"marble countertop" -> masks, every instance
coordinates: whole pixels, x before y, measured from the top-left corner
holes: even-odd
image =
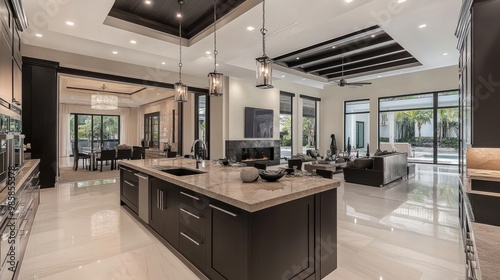
[[[176,176],[157,170],[162,167],[181,167],[195,169],[195,159],[176,158],[174,159],[153,159],[122,161],[119,164],[172,183],[239,208],[249,212],[254,212],[287,202],[319,193],[336,188],[340,186],[340,180],[334,179],[326,179],[307,176],[303,177],[292,177],[286,176],[275,182],[269,182],[265,181],[260,178],[256,181],[251,183],[243,183],[240,178],[240,174],[241,168],[236,168],[228,166],[213,165],[206,161],[206,167],[203,168],[200,166],[199,170],[208,173],[185,176]]]
[[[15,186],[16,192],[19,190],[33,170],[37,165],[40,161],[40,159],[34,159],[30,160],[26,160],[16,176]],[[6,186],[0,194],[0,203],[1,203],[7,198],[8,194],[8,186]],[[7,178],[4,183],[2,184],[7,184]]]
[[[477,180],[494,181],[499,181],[500,183],[500,171],[492,170],[476,169],[468,168],[467,171],[467,176],[471,179]]]

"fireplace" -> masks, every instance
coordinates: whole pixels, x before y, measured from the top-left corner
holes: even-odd
[[[245,163],[250,166],[257,162],[260,163],[264,163],[268,165],[280,165],[280,140],[232,140],[230,141],[226,141],[226,157],[228,158],[235,157],[236,161],[240,162]]]
[[[264,147],[262,148],[242,148],[242,157],[241,162],[245,163],[249,162],[264,161],[274,160],[274,147]]]

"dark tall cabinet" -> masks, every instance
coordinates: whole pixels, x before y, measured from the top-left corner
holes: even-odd
[[[57,158],[58,126],[58,109],[57,74],[59,63],[50,61],[23,57],[22,86],[23,112],[22,116],[23,132],[26,136],[25,143],[31,143],[31,157],[34,159],[40,159],[40,184],[42,188],[54,187],[56,181],[56,177],[58,165]]]

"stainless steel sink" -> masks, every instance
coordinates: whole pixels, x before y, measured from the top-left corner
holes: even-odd
[[[182,168],[168,168],[166,169],[159,169],[159,171],[160,171],[177,176],[185,176],[201,174],[205,173],[207,172],[192,169]]]

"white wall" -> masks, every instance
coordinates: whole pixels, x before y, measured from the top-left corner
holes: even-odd
[[[330,86],[321,91],[322,105],[321,115],[322,123],[320,127],[321,149],[322,152],[329,149],[329,140],[332,133],[336,135],[337,145],[339,148],[344,146],[344,130],[343,126],[344,122],[344,102],[349,100],[370,99],[370,139],[369,141],[372,151],[376,150],[378,129],[378,98],[383,97],[454,89],[458,89],[458,70],[457,66],[451,66],[442,68],[401,75],[373,80],[373,85],[355,88]]]

